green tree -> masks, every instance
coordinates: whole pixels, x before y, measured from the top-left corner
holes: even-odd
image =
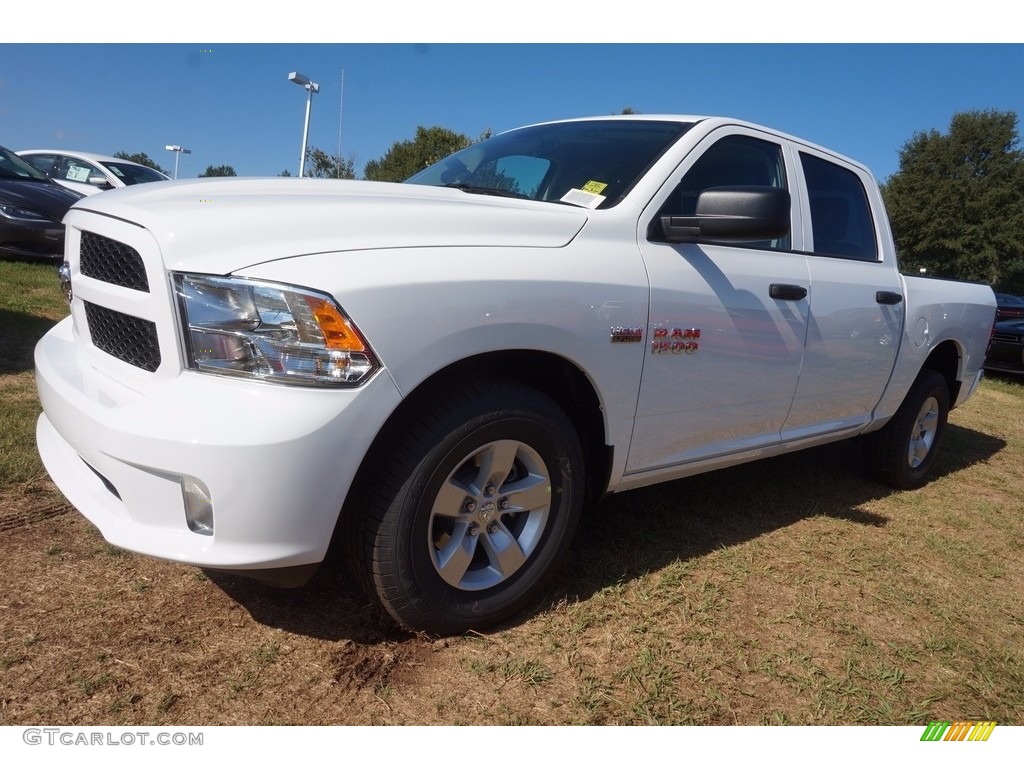
[[[452,153],[468,146],[473,142],[466,136],[438,126],[427,128],[418,125],[414,140],[396,141],[383,157],[366,163],[364,175],[367,180],[401,182],[428,166]]]
[[[154,169],[166,175],[171,174],[160,166],[145,153],[136,153],[132,154],[122,151],[114,152],[114,157],[143,165]]]
[[[1008,290],[1024,287],[1024,154],[1018,149],[1017,116],[1014,112],[977,111],[954,114],[947,134],[933,130],[915,133],[900,151],[900,168],[882,188],[903,270],[914,273],[923,268],[935,275],[988,282]]]
[[[210,165],[202,172],[198,175],[200,178],[207,177],[232,177],[237,176],[237,174],[231,165],[226,165],[214,166]]]
[[[305,176],[315,178],[355,179],[354,167],[354,156],[344,160],[338,155],[332,155],[316,147],[308,147],[306,153]]]

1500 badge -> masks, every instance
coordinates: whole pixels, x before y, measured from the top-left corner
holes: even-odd
[[[700,329],[694,328],[655,328],[652,333],[651,354],[695,354],[699,349]]]

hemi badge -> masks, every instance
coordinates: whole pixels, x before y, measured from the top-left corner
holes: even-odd
[[[610,343],[641,342],[643,329],[639,328],[617,327],[611,327],[610,338]]]

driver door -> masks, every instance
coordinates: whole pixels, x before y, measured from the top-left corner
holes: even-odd
[[[792,404],[800,374],[807,331],[809,277],[806,256],[790,250],[790,238],[741,245],[669,243],[660,234],[660,215],[693,215],[697,196],[704,189],[720,186],[749,185],[788,188],[787,147],[771,136],[738,126],[711,133],[684,162],[666,200],[652,204],[648,218],[642,219],[640,245],[651,283],[650,317],[638,409],[626,470],[626,475],[656,471],[777,443]],[[800,230],[791,219],[791,232]],[[791,217],[800,216],[794,206]]]

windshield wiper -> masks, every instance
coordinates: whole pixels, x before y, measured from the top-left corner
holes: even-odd
[[[467,193],[489,195],[522,199],[531,199],[528,195],[521,193],[499,188],[487,187],[461,183],[449,183],[441,186],[448,188],[453,188],[458,189]]]

